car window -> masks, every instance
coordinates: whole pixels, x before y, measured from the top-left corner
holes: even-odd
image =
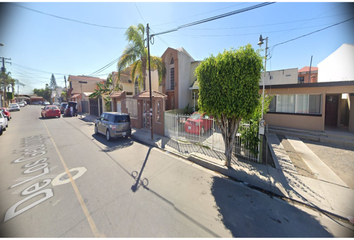
[[[107,121],[108,121],[108,118],[109,114],[104,114],[104,119],[102,120]]]
[[[100,118],[101,122],[104,118],[104,114],[101,114]]]
[[[117,123],[130,122],[130,118],[129,115],[121,115],[119,116],[115,116],[115,121],[113,122]]]
[[[108,121],[113,123],[114,122],[115,116],[110,114],[108,117]]]

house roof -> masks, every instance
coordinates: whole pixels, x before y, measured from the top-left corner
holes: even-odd
[[[113,91],[110,95],[111,98],[116,98],[123,97],[125,95],[125,91]]]
[[[150,91],[144,91],[140,93],[133,96],[133,99],[149,99],[150,97]],[[164,94],[160,92],[153,90],[152,93],[152,97],[159,98],[167,98],[167,95]]]
[[[76,93],[78,94],[74,94],[70,97],[73,98],[78,98],[80,95],[80,93]]]
[[[196,79],[189,88],[191,90],[195,89],[199,89],[199,84],[197,80],[198,79]]]
[[[310,71],[310,67],[308,66],[306,66],[298,70],[298,72],[309,72]],[[311,67],[311,72],[316,71],[318,71],[318,67]]]
[[[265,89],[279,89],[283,88],[287,89],[292,88],[303,88],[322,87],[330,87],[349,86],[354,86],[354,80],[350,80],[352,81],[342,81],[324,82],[311,83],[295,84],[291,84],[273,85],[265,85]],[[260,91],[262,87],[263,86],[259,86]]]
[[[101,79],[96,77],[85,76],[83,75],[81,76],[77,76],[69,75],[68,81],[87,81],[100,82],[104,81],[103,82],[107,81],[105,79]]]

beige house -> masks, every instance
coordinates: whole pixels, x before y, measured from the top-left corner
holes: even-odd
[[[79,112],[87,112],[93,115],[99,116],[102,111],[102,100],[94,99],[89,99],[89,95],[94,92],[95,89],[97,89],[97,83],[103,83],[107,80],[94,77],[84,76],[75,76],[69,75],[68,81],[69,83],[69,90],[68,92],[70,97],[69,101],[73,101],[77,102],[77,108]]]
[[[264,117],[267,124],[277,126],[308,130],[323,131],[326,129],[341,128],[354,133],[354,109],[349,106],[354,106],[354,81],[339,81],[337,82],[311,83],[266,86],[266,93],[274,96],[269,108],[269,112]],[[260,94],[262,91],[262,87],[260,87]]]

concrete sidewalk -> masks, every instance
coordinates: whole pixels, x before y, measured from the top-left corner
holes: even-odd
[[[216,151],[192,144],[179,142],[169,138],[155,134],[152,141],[150,131],[139,129],[132,129],[132,138],[147,144],[164,150],[167,152],[189,160],[201,166],[215,171],[239,181],[243,182],[246,186],[259,188],[267,191],[302,203],[330,213],[346,219],[351,216],[354,216],[354,191],[347,187],[345,183],[310,150],[297,138],[289,137],[291,143],[311,169],[317,175],[316,179],[306,177],[299,175],[279,140],[275,134],[269,134],[268,141],[276,168],[266,165],[247,161],[239,160],[235,157],[232,158],[231,168],[224,167],[224,154]],[[87,115],[78,115],[83,121],[93,121],[98,117]]]

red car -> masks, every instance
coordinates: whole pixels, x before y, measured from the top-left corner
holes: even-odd
[[[3,107],[0,107],[0,110],[4,110],[3,111],[4,114],[7,118],[9,122],[11,118],[11,113],[10,112],[7,108]]]
[[[185,124],[185,132],[193,134],[201,135],[205,135],[203,134],[212,127],[212,125],[213,119],[204,113],[202,114],[198,112],[194,112],[187,120],[187,121]]]
[[[57,106],[53,105],[48,105],[43,108],[42,107],[42,111],[41,114],[42,118],[55,117],[59,117],[60,119],[61,114],[60,110]]]

